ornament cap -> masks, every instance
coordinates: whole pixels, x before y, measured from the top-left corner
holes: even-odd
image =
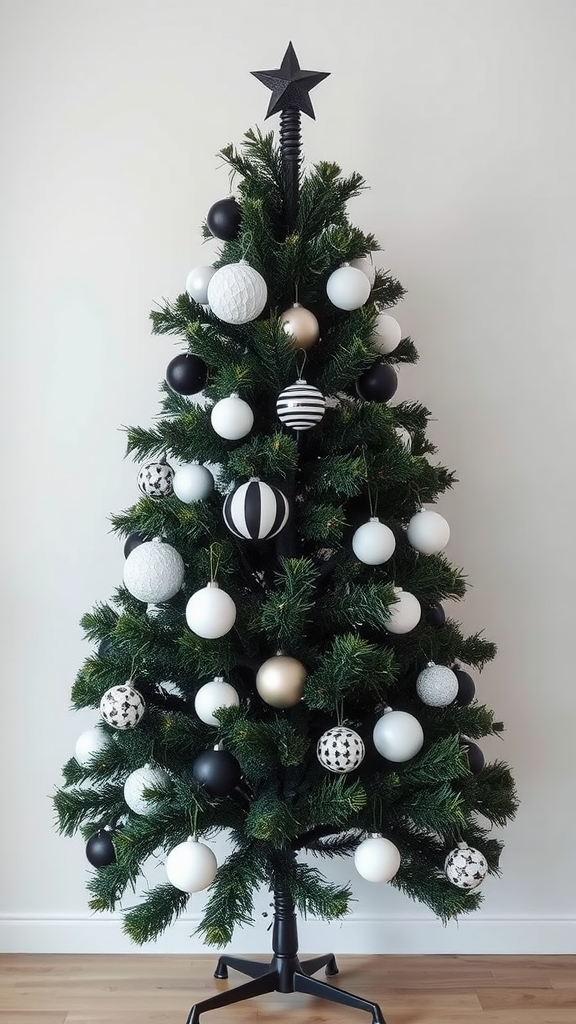
[[[375,522],[379,523],[380,521],[380,519],[376,516],[371,516],[369,521],[371,522]]]
[[[457,844],[459,850],[460,849],[467,849],[469,848],[468,844],[464,841],[462,841]]]
[[[432,668],[435,667],[436,663],[433,661],[431,660],[427,662],[427,666],[428,668]]]
[[[215,588],[219,589],[219,585],[217,581],[213,580],[210,580],[207,585],[207,588]]]

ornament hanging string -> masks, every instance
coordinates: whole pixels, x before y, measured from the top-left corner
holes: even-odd
[[[307,352],[304,350],[297,350],[296,356],[295,360],[298,379],[303,379],[304,368],[306,364],[307,360]],[[300,355],[302,358],[301,365],[299,365],[299,359]]]
[[[218,571],[222,553],[220,543],[215,542],[210,545],[210,582],[215,582],[215,578]]]
[[[365,446],[362,449],[362,457],[364,465],[366,487],[370,513],[370,517],[373,518],[376,516],[376,512],[378,499],[378,493],[376,490],[376,495],[373,500],[369,479],[368,467]]]

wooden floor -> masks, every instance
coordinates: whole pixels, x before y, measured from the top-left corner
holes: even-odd
[[[387,1024],[576,1024],[576,956],[477,956],[339,956],[340,974],[330,982],[380,1003]],[[191,1004],[244,979],[230,971],[230,982],[216,981],[211,977],[216,962],[213,956],[138,955],[0,955],[0,1024],[185,1024]],[[370,1024],[369,1015],[298,994],[276,994],[205,1013],[200,1024],[208,1024]]]

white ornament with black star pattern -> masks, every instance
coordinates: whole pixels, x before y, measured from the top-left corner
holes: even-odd
[[[174,472],[171,466],[167,462],[166,458],[164,457],[158,461],[151,462],[146,464],[139,470],[137,480],[138,486],[140,490],[144,495],[152,497],[164,497],[173,493],[173,482]]]
[[[476,849],[468,846],[465,842],[461,843],[447,855],[444,868],[445,873],[449,881],[458,888],[464,890],[473,890],[482,884],[488,872],[488,865],[486,859],[482,853]]]
[[[114,728],[121,731],[128,730],[135,728],[145,713],[145,703],[143,697],[128,681],[127,683],[109,688],[101,698],[100,707],[100,713],[105,722]]]
[[[364,742],[357,732],[345,727],[339,726],[327,730],[320,738],[317,745],[317,756],[321,764],[331,772],[342,774],[352,772],[360,765],[364,758],[365,752]]]

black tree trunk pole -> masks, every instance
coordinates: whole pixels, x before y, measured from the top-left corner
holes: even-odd
[[[280,145],[282,157],[285,197],[284,218],[287,234],[291,233],[295,226],[298,208],[299,185],[301,156],[301,111],[294,107],[289,107],[281,111],[280,118]]]

